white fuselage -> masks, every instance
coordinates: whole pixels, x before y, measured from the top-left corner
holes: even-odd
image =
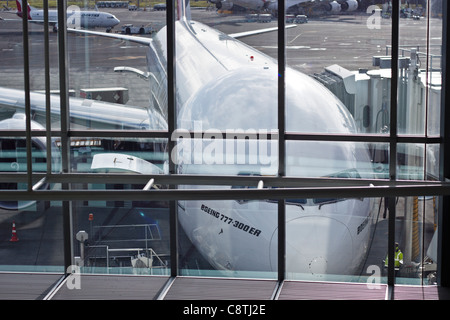
[[[194,131],[240,131],[250,133],[277,130],[277,92],[278,70],[276,61],[251,47],[201,23],[182,20],[176,23],[176,92],[178,128]],[[286,202],[286,242],[287,272],[314,274],[352,274],[365,256],[369,239],[371,219],[371,203],[369,199],[297,199]],[[189,238],[208,261],[216,268],[227,270],[277,271],[277,203],[269,199],[265,201],[213,201],[209,200],[179,201],[179,220]],[[249,142],[227,144],[224,140],[212,140],[205,137],[198,139],[181,138],[176,151],[179,174],[225,174],[278,175],[278,140],[267,141],[255,149]],[[355,134],[354,120],[341,102],[323,86],[311,78],[287,67],[286,74],[286,131],[294,132]],[[369,155],[366,144],[321,142],[288,142],[287,147],[287,174],[293,176],[316,177],[372,177]],[[165,53],[158,53],[158,48],[166,48],[166,32],[164,28],[153,39],[149,56],[149,69],[160,81],[150,84],[155,91],[158,84],[166,86],[160,60],[154,60]],[[201,188],[193,185],[186,188]]]

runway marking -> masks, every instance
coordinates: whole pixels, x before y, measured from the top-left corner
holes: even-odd
[[[286,46],[286,49],[291,49],[295,50],[302,49],[311,49],[311,47],[309,46]],[[259,48],[268,49],[276,49],[279,47],[277,46],[259,46]]]
[[[288,42],[291,43],[297,39],[298,37],[302,35],[301,33],[299,34],[290,41]]]
[[[145,56],[122,56],[118,57],[113,57],[108,59],[111,60],[118,60],[122,61],[127,60],[144,59],[145,59]]]

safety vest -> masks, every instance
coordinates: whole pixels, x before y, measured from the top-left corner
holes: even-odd
[[[394,266],[395,268],[399,268],[403,262],[403,252],[402,254],[401,250],[397,250],[394,255],[395,260],[394,262]],[[385,262],[385,267],[389,266],[388,265],[388,257],[386,257]]]

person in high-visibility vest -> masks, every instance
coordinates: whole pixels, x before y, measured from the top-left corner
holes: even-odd
[[[395,258],[394,263],[394,267],[398,269],[403,263],[403,254],[400,249],[399,246],[399,245],[396,241],[395,245],[395,249],[394,258]],[[388,255],[385,260],[385,267],[388,267]]]

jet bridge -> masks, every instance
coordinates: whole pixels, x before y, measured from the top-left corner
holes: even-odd
[[[359,133],[384,133],[389,126],[389,119],[391,68],[391,56],[373,56],[373,69],[362,69],[355,71],[351,71],[338,65],[328,66],[322,73],[311,76],[323,84],[339,98],[352,114],[356,122]],[[441,85],[440,55],[433,55],[420,52],[420,47],[401,49],[402,55],[399,59],[399,101],[398,105],[399,111],[399,134],[425,134],[425,127],[428,135],[439,135],[439,125]],[[427,56],[430,60],[428,71],[424,69],[420,62],[426,60]],[[428,122],[424,124],[425,114]]]
[[[391,57],[386,49],[386,56],[373,56],[373,69],[362,69],[355,71],[350,71],[338,65],[333,65],[325,68],[324,72],[312,76],[336,95],[353,115],[359,134],[389,134],[390,118],[390,101]],[[422,53],[420,47],[408,48],[401,47],[399,60],[398,103],[398,134],[440,136],[441,78],[441,56]],[[435,208],[436,198],[419,199],[419,197],[408,197],[404,199],[404,218],[403,227],[405,231],[400,242],[404,252],[405,272],[422,268],[432,275],[436,268],[435,262],[436,252],[435,242],[437,234],[436,230],[426,230],[422,224],[433,225],[430,221],[425,222],[419,217],[418,202],[422,201]],[[401,179],[409,180],[413,179],[418,180],[426,179],[432,180],[438,176],[438,146],[406,143],[397,150],[398,162],[398,174]],[[383,168],[388,167],[388,146],[384,144],[374,144],[371,148],[374,164],[380,168],[380,177],[383,177]],[[433,209],[428,211],[433,212],[427,220],[437,220],[437,213]],[[420,245],[424,246],[426,256],[420,257],[419,250]],[[425,237],[421,236],[424,243],[420,244],[419,237],[420,232],[426,232]],[[428,59],[429,62],[425,69],[422,62]]]

